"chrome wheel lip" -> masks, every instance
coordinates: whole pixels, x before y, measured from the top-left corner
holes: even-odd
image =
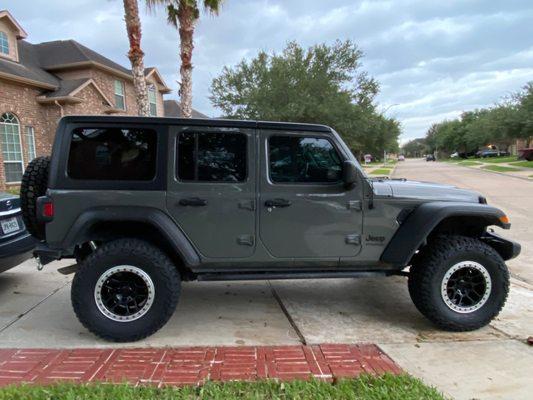
[[[492,291],[492,283],[490,275],[485,267],[478,262],[470,261],[462,261],[452,266],[445,274],[441,283],[441,295],[443,300],[447,307],[454,311],[462,314],[466,314],[474,312],[480,309],[488,300]],[[485,282],[485,290],[481,299],[475,304],[468,307],[456,305],[448,295],[448,284],[450,279],[453,274],[463,268],[473,268],[482,274]]]
[[[97,307],[104,316],[116,322],[130,322],[138,319],[144,316],[150,309],[153,304],[155,296],[155,287],[151,278],[145,271],[137,267],[129,265],[119,265],[111,268],[104,272],[99,278],[95,286],[94,296]],[[139,311],[134,314],[126,316],[121,316],[116,314],[111,311],[104,305],[102,297],[102,287],[106,280],[115,274],[120,273],[121,272],[129,272],[136,275],[142,279],[146,285],[148,290],[148,298],[144,306]]]

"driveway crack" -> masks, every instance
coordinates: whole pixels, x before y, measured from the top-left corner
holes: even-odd
[[[2,333],[21,319],[30,312],[36,308],[47,300],[70,283],[70,281],[66,282],[66,283],[55,289],[42,299],[33,305],[25,311],[22,313],[18,315],[12,320],[2,327],[0,329],[0,334]]]
[[[287,319],[289,323],[295,332],[299,340],[303,345],[307,345],[307,341],[306,341],[305,337],[288,311],[281,298],[270,281],[267,281],[271,289],[272,294],[274,298],[277,302],[279,304],[280,308]]]

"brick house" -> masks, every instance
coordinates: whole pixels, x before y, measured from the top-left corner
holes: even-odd
[[[56,41],[33,44],[26,41],[27,34],[8,11],[0,11],[0,138],[2,150],[0,154],[0,190],[19,185],[25,165],[36,156],[50,154],[53,138],[57,123],[61,116],[76,114],[111,114],[138,115],[138,110],[135,100],[132,76],[130,70],[108,59],[94,51],[73,40]],[[145,73],[149,86],[149,94],[152,116],[165,116],[165,106],[163,95],[171,91],[162,78],[157,69],[152,67],[146,69]]]

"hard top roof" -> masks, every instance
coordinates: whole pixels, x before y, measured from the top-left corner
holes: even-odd
[[[214,126],[217,127],[232,127],[287,130],[301,130],[323,132],[331,132],[331,128],[325,125],[300,123],[281,122],[246,120],[216,119],[207,119],[193,118],[189,119],[183,118],[157,117],[119,116],[105,116],[99,115],[89,116],[85,115],[81,116],[72,115],[63,117],[61,123],[116,123],[131,124],[174,125]]]

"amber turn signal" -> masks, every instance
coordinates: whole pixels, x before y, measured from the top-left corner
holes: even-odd
[[[504,224],[510,224],[510,220],[508,216],[506,215],[504,215],[499,218],[499,220]]]

